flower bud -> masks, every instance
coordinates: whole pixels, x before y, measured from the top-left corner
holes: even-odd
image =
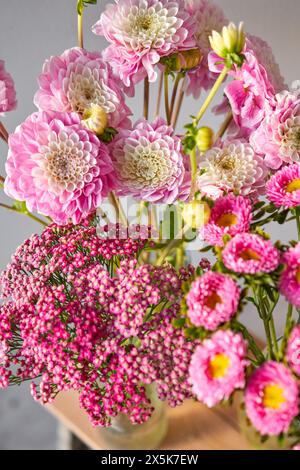
[[[235,24],[231,23],[227,26],[228,27],[224,26],[221,34],[215,31],[213,31],[209,39],[212,48],[215,53],[220,57],[226,59],[231,55],[237,54],[238,56],[243,50],[245,45],[246,37],[243,28],[243,23],[240,23],[238,29]]]
[[[167,72],[177,72],[189,70],[197,67],[201,62],[203,56],[199,48],[198,48],[188,50],[179,52],[166,57],[162,57],[161,62],[165,65]]]
[[[194,201],[184,204],[182,211],[182,218],[186,225],[193,229],[198,229],[207,223],[210,217],[210,208],[208,204],[204,201],[196,200],[192,200]]]
[[[108,120],[107,115],[103,108],[97,105],[92,105],[91,107],[86,109],[83,114],[83,124],[98,136],[101,136],[104,132],[108,124]]]
[[[214,133],[212,129],[208,127],[200,127],[197,133],[196,140],[196,144],[200,152],[205,152],[210,149],[213,145],[214,139]]]

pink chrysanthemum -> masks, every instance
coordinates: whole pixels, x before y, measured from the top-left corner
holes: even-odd
[[[281,276],[280,283],[280,290],[281,292],[291,304],[295,305],[298,308],[300,308],[300,242],[294,248],[290,248],[284,255],[282,261],[286,266]]]
[[[290,366],[297,375],[300,376],[300,327],[299,325],[294,327],[291,334],[288,342],[287,351],[287,359]]]
[[[11,75],[6,71],[5,66],[5,62],[2,60],[0,60],[0,115],[3,113],[8,112],[15,109],[17,105],[15,87],[13,79]]]
[[[222,27],[228,23],[221,8],[209,0],[187,0],[187,4],[186,7],[190,15],[195,19],[196,25],[196,30],[195,35],[196,43],[202,54],[202,59],[200,65],[195,69],[188,72],[187,76],[188,80],[187,89],[187,94],[192,94],[197,99],[200,95],[202,89],[207,90],[212,86],[216,79],[216,74],[210,71],[208,67],[208,55],[211,49],[209,38],[213,30],[221,31]]]
[[[297,163],[283,167],[280,171],[275,173],[267,183],[266,188],[266,194],[269,200],[273,202],[277,207],[283,207],[288,208],[295,207],[300,205],[300,163]]]
[[[249,229],[252,216],[252,206],[250,200],[241,196],[237,196],[229,195],[230,196],[223,197],[217,200],[211,211],[209,222],[205,225],[203,230],[204,238],[210,245],[224,246],[223,238],[226,234],[232,237],[239,233],[247,232]]]
[[[299,411],[298,407],[299,403],[298,396],[299,392],[297,383],[289,370],[283,364],[271,361],[265,363],[253,373],[249,380],[245,393],[245,397],[246,413],[252,424],[262,435],[267,435],[274,436],[288,431],[290,425],[292,421],[297,415]]]
[[[45,62],[42,73],[39,77],[38,82],[40,88],[35,95],[34,102],[39,109],[45,111],[76,112],[81,115],[88,109],[95,105],[101,107],[106,113],[108,120],[108,125],[115,128],[128,127],[130,124],[128,117],[131,113],[129,109],[125,104],[121,83],[113,74],[110,65],[102,59],[101,54],[97,53],[91,53],[79,48],[73,48],[65,51],[61,56],[54,56]]]
[[[173,132],[173,128],[169,126],[161,119],[157,119],[151,124],[143,119],[137,122],[132,130],[124,130],[119,133],[112,144],[112,158],[117,180],[117,185],[119,194],[124,195],[131,195],[146,201],[172,203],[181,195],[181,186],[185,181],[185,171],[180,137],[172,136]]]
[[[229,330],[224,331],[220,330],[213,335],[210,339],[206,339],[203,344],[197,347],[192,357],[189,373],[194,393],[198,399],[209,407],[212,407],[224,400],[228,399],[234,390],[245,387],[245,368],[247,365],[246,355],[247,351],[247,346],[241,334],[236,334]]]
[[[75,224],[98,207],[103,198],[113,186],[112,165],[107,148],[94,134],[81,125],[79,116],[74,113],[39,112],[31,115],[16,130],[9,138],[9,152],[6,165],[7,177],[5,183],[5,190],[8,195],[20,201],[26,201],[28,209],[50,217],[59,224],[64,224],[71,219]]]
[[[300,96],[287,92],[283,92],[275,96],[274,110],[267,115],[259,127],[251,136],[250,141],[257,153],[264,155],[266,164],[272,169],[276,169],[280,168],[282,164],[287,163],[299,162],[300,158]]]
[[[120,0],[114,4],[108,4],[99,21],[94,25],[93,30],[94,34],[103,35],[109,41],[110,45],[104,52],[104,57],[113,67],[127,87],[138,82],[147,76],[150,82],[156,81],[157,73],[154,68],[159,61],[161,57],[167,56],[180,50],[187,50],[195,47],[194,34],[195,30],[194,19],[187,13],[183,0],[179,0],[175,3],[169,0],[162,0],[158,2],[154,0]]]
[[[238,273],[253,274],[261,272],[270,272],[276,269],[279,263],[279,252],[272,244],[270,240],[266,240],[256,234],[244,233],[236,235],[232,240],[230,240],[227,244],[222,254],[223,261],[226,267],[231,270]]]
[[[228,321],[233,317],[237,310],[240,296],[239,288],[235,282],[228,276],[220,273],[209,271],[198,278],[192,283],[191,288],[186,298],[188,309],[188,315],[190,319],[195,326],[201,326],[208,330],[213,331],[220,325]]]

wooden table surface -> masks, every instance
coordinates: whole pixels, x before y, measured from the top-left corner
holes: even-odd
[[[168,407],[167,412],[169,420],[169,430],[166,438],[160,449],[179,450],[248,450],[249,448],[247,441],[241,433],[237,422],[236,413],[234,407],[226,408],[222,407],[218,407],[211,410],[200,404],[193,401],[186,401],[183,405],[173,409]],[[48,410],[73,433],[90,448],[96,450],[105,449],[98,430],[90,424],[86,413],[80,409],[78,402],[78,396],[76,392],[67,392],[59,395],[53,404],[47,406]]]

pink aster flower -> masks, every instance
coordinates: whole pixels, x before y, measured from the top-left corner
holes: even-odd
[[[128,117],[131,113],[129,109],[125,104],[121,83],[113,74],[110,65],[102,59],[101,54],[97,53],[91,53],[85,50],[78,48],[73,48],[65,51],[61,56],[54,56],[45,62],[42,73],[39,77],[38,82],[40,87],[35,96],[34,101],[37,107],[41,110],[47,111],[76,112],[81,115],[88,109],[95,105],[101,107],[106,113],[108,120],[108,125],[115,128],[128,127],[130,123]]]
[[[250,196],[254,198],[259,194],[263,194],[265,189],[265,182],[267,174],[265,166],[262,158],[254,152],[253,148],[248,143],[241,141],[234,140],[225,142],[218,147],[214,147],[203,155],[199,164],[199,175],[197,178],[197,186],[200,192],[215,200],[222,196],[225,193],[231,192],[245,196]]]
[[[203,231],[205,240],[211,245],[223,246],[223,238],[226,234],[232,237],[239,233],[247,232],[249,230],[252,217],[252,206],[250,200],[240,196],[228,195],[230,196],[223,197],[217,200],[211,211],[209,222],[204,227]]]
[[[246,355],[247,351],[247,345],[241,334],[236,334],[229,330],[219,330],[209,339],[204,340],[203,344],[197,347],[192,357],[189,374],[192,385],[193,392],[199,400],[209,407],[212,407],[224,400],[229,399],[234,390],[245,387],[245,368],[247,365]]]
[[[267,115],[257,130],[252,133],[250,141],[254,148],[259,154],[264,155],[267,166],[273,169],[278,169],[283,164],[297,162],[300,160],[300,96],[288,92],[284,92],[276,95],[274,105],[274,110]]]
[[[201,50],[202,58],[200,65],[195,69],[188,72],[187,76],[188,80],[187,89],[187,94],[192,94],[197,99],[200,95],[202,89],[207,90],[212,86],[216,79],[216,74],[210,71],[208,67],[208,55],[211,49],[209,38],[213,30],[217,31],[221,31],[223,26],[228,23],[221,8],[209,0],[187,0],[186,8],[190,15],[195,19],[196,27],[195,36],[197,47]]]
[[[231,240],[227,244],[222,254],[223,262],[228,269],[238,273],[253,274],[261,272],[270,272],[276,269],[279,263],[279,252],[272,244],[270,240],[266,240],[255,234],[243,233],[237,235]]]
[[[3,113],[8,112],[15,109],[17,105],[15,87],[13,79],[11,75],[6,71],[5,66],[5,62],[2,60],[0,60],[0,116]]]
[[[209,271],[198,278],[192,283],[191,288],[186,298],[188,309],[188,315],[190,319],[195,326],[201,326],[208,330],[213,331],[220,325],[230,320],[236,312],[238,307],[240,293],[237,284],[228,276],[220,273]]]
[[[95,34],[105,36],[110,45],[104,52],[104,57],[113,67],[127,87],[140,81],[147,76],[150,82],[156,81],[157,74],[154,68],[159,61],[161,57],[167,56],[180,50],[187,50],[195,47],[194,34],[195,30],[194,19],[187,13],[183,0],[175,2],[168,0],[162,0],[158,2],[154,0],[120,0],[114,4],[108,4],[99,21],[94,25],[93,30]]]
[[[252,424],[262,435],[266,435],[275,436],[287,432],[292,421],[297,415],[299,411],[298,407],[299,403],[298,393],[299,394],[298,386],[296,381],[287,367],[280,363],[270,361],[265,363],[254,372],[250,378],[245,393],[245,397],[246,413]]]
[[[31,115],[16,130],[9,138],[9,152],[6,167],[7,177],[5,183],[5,190],[8,195],[18,200],[25,201],[29,210],[38,212],[51,218],[59,224],[65,224],[70,218],[75,223],[97,208],[104,197],[112,187],[112,165],[107,148],[95,135],[81,125],[79,116],[74,113],[39,112]]]
[[[172,127],[168,126],[163,119],[156,119],[152,124],[143,119],[137,122],[132,130],[124,130],[119,133],[112,143],[112,158],[117,180],[117,185],[119,194],[124,195],[131,195],[144,201],[172,203],[180,196],[181,186],[185,182],[185,171],[180,137],[172,136],[173,132]],[[186,184],[184,184],[184,194],[186,188]]]
[[[300,242],[294,248],[290,248],[284,255],[282,260],[285,265],[285,268],[281,276],[280,283],[280,290],[281,292],[291,304],[295,305],[298,308],[300,308]]]
[[[300,327],[299,325],[294,327],[291,334],[288,342],[287,351],[287,359],[290,366],[295,373],[299,376],[300,376]]]
[[[275,173],[267,183],[266,188],[266,194],[269,200],[273,202],[277,207],[283,207],[288,208],[295,207],[300,205],[300,163],[296,163],[291,165],[285,166],[279,171]]]

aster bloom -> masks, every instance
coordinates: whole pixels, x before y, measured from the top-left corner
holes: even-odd
[[[249,200],[241,196],[229,195],[218,199],[211,211],[209,222],[203,228],[204,239],[211,245],[224,246],[223,238],[226,234],[232,237],[239,233],[247,232],[249,230],[252,217],[252,206]]]
[[[283,92],[275,96],[274,103],[274,110],[267,115],[260,125],[257,130],[252,133],[250,140],[254,148],[259,154],[263,155],[267,166],[273,169],[279,169],[283,163],[289,163],[299,162],[300,156],[300,96],[287,92]]]
[[[245,393],[245,403],[247,415],[254,427],[263,435],[275,436],[287,432],[292,421],[297,416],[299,403],[298,392],[298,386],[289,369],[282,364],[272,361],[268,361],[256,370],[251,376],[247,385]]]
[[[208,330],[212,331],[222,324],[230,320],[234,315],[237,312],[240,294],[238,285],[229,276],[219,273],[209,271],[198,278],[192,283],[191,288],[186,298],[188,309],[188,315],[192,323],[196,326],[201,326]]]
[[[114,4],[108,4],[100,19],[93,27],[93,32],[98,35],[103,35],[111,45],[103,53],[104,59],[109,62],[127,87],[140,81],[146,77],[152,82],[156,81],[157,73],[154,68],[161,58],[179,51],[195,48],[196,44],[193,36],[195,31],[194,20],[187,12],[183,0],[179,0],[175,3],[168,0],[162,0],[158,2],[154,0],[121,0]]]
[[[12,76],[6,71],[5,66],[5,62],[2,60],[0,60],[0,116],[4,113],[15,109],[17,105],[16,94],[14,82]]]
[[[300,242],[293,248],[291,248],[284,254],[282,262],[285,264],[285,269],[281,275],[280,282],[280,289],[281,293],[285,296],[289,303],[293,304],[298,308],[300,308]]]
[[[300,163],[296,163],[284,167],[280,170],[275,173],[266,184],[266,194],[269,200],[273,202],[277,207],[281,207],[290,208],[300,206]]]
[[[197,186],[200,192],[215,200],[222,196],[226,192],[230,192],[254,198],[259,194],[263,194],[264,190],[266,175],[266,170],[262,158],[256,154],[251,146],[247,143],[234,140],[226,142],[221,147],[214,147],[203,155],[199,164],[199,173],[197,179]]]
[[[131,195],[144,201],[172,203],[181,195],[181,185],[184,192],[186,172],[185,171],[180,137],[173,136],[173,128],[167,125],[164,120],[158,118],[152,124],[143,119],[138,121],[132,130],[123,130],[116,137],[111,145],[112,149],[111,154],[117,181],[118,193],[122,195]]]
[[[228,23],[221,8],[208,0],[188,0],[186,6],[187,10],[191,16],[195,19],[196,27],[195,35],[196,43],[202,54],[202,60],[198,67],[188,72],[187,77],[188,81],[187,88],[187,94],[192,94],[195,99],[199,98],[202,89],[207,90],[212,86],[216,79],[216,74],[210,71],[208,67],[208,56],[211,49],[209,37],[213,30],[220,31],[224,25]]]
[[[198,400],[202,402],[209,407],[212,407],[224,400],[228,400],[234,390],[245,387],[245,369],[248,363],[246,359],[247,349],[247,345],[241,334],[236,334],[229,330],[219,330],[209,339],[204,340],[202,344],[197,347],[192,357],[189,373],[193,392]]]
[[[102,199],[113,186],[113,170],[111,160],[106,146],[91,132],[81,125],[79,116],[74,113],[37,112],[31,115],[16,130],[9,138],[9,152],[6,164],[7,177],[5,183],[5,190],[8,195],[20,201],[26,201],[28,209],[50,217],[59,224],[66,224],[70,218],[75,223],[97,208],[101,203]]]
[[[125,102],[121,83],[119,79],[113,75],[112,70],[108,62],[103,61],[100,53],[91,53],[83,49],[77,48],[67,49],[61,56],[54,56],[45,62],[43,70],[38,79],[39,89],[35,94],[34,101],[39,110],[48,111],[71,112],[76,112],[82,116],[93,107],[99,108],[104,112],[107,119],[107,125],[115,128],[130,127],[130,122],[128,118],[131,113]]]
[[[287,353],[286,354],[289,365],[295,373],[299,376],[300,376],[300,327],[299,325],[294,327],[290,336],[288,343],[287,349]]]
[[[279,252],[272,244],[270,240],[265,240],[259,235],[247,233],[243,233],[237,235],[227,243],[222,253],[222,258],[225,265],[229,270],[239,273],[254,274],[262,272],[267,273],[276,269],[279,263]]]

